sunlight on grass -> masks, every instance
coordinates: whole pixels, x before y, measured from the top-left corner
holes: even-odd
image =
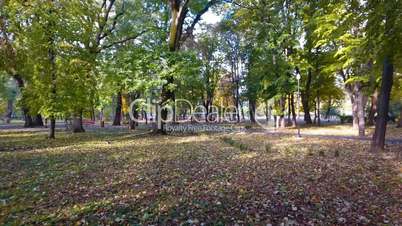
[[[195,142],[200,142],[211,141],[211,137],[210,137],[206,135],[199,135],[197,136],[178,137],[174,137],[169,139],[169,142],[176,144],[190,143]]]
[[[250,152],[248,153],[244,153],[237,155],[236,159],[241,159],[239,160],[245,159],[249,159],[258,157],[258,153],[256,152]]]

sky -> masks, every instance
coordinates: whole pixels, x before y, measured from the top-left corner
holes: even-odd
[[[201,30],[200,24],[215,24],[221,21],[222,17],[211,11],[207,11],[201,18],[201,19],[200,23],[197,24],[195,28],[194,34],[198,34],[202,31]]]
[[[215,13],[211,11],[209,11],[205,13],[202,17],[202,21],[207,23],[210,24],[214,24],[218,22],[222,19],[221,16],[220,16]]]

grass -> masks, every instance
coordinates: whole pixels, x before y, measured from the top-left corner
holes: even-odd
[[[0,224],[146,224],[200,225],[205,224],[305,224],[312,223],[317,225],[348,224],[360,224],[397,225],[402,223],[400,219],[401,193],[400,160],[394,158],[392,152],[375,156],[367,152],[368,142],[323,140],[315,138],[294,139],[295,137],[258,134],[209,135],[169,136],[139,135],[140,131],[133,133],[99,133],[71,134],[59,131],[57,140],[47,140],[45,132],[0,131]],[[401,146],[392,146],[391,151],[399,150]]]
[[[358,130],[353,129],[351,124],[344,124],[342,125],[323,125],[319,127],[315,126],[302,126],[301,129],[301,133],[303,134],[314,135],[320,135],[343,136],[358,136]],[[389,124],[387,127],[387,133],[386,135],[387,139],[402,139],[402,129],[400,128],[396,128],[396,124]],[[367,128],[366,129],[366,136],[367,136],[371,137],[374,132],[374,128],[375,127],[371,126]],[[288,128],[284,129],[281,130],[285,131],[289,131],[293,132],[298,128]]]

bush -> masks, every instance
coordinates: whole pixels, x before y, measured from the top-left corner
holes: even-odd
[[[342,124],[345,123],[352,123],[353,121],[353,116],[349,115],[339,115],[340,120]]]

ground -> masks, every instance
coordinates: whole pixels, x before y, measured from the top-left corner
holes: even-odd
[[[100,132],[90,131],[84,134],[74,134],[58,131],[57,140],[46,140],[46,131],[38,130],[30,131],[14,129],[2,129],[0,135],[0,224],[91,224],[120,224],[221,225],[225,224],[290,225],[368,225],[402,225],[400,216],[402,202],[401,181],[401,160],[397,153],[401,151],[402,145],[390,145],[388,153],[372,154],[368,152],[369,142],[364,140],[325,139],[320,137],[306,137],[297,139],[292,135],[257,132],[239,132],[232,134],[209,134],[162,136],[147,134],[143,131],[129,132],[125,130]],[[393,136],[398,137],[401,130],[394,130]],[[304,128],[303,133],[315,130]]]

